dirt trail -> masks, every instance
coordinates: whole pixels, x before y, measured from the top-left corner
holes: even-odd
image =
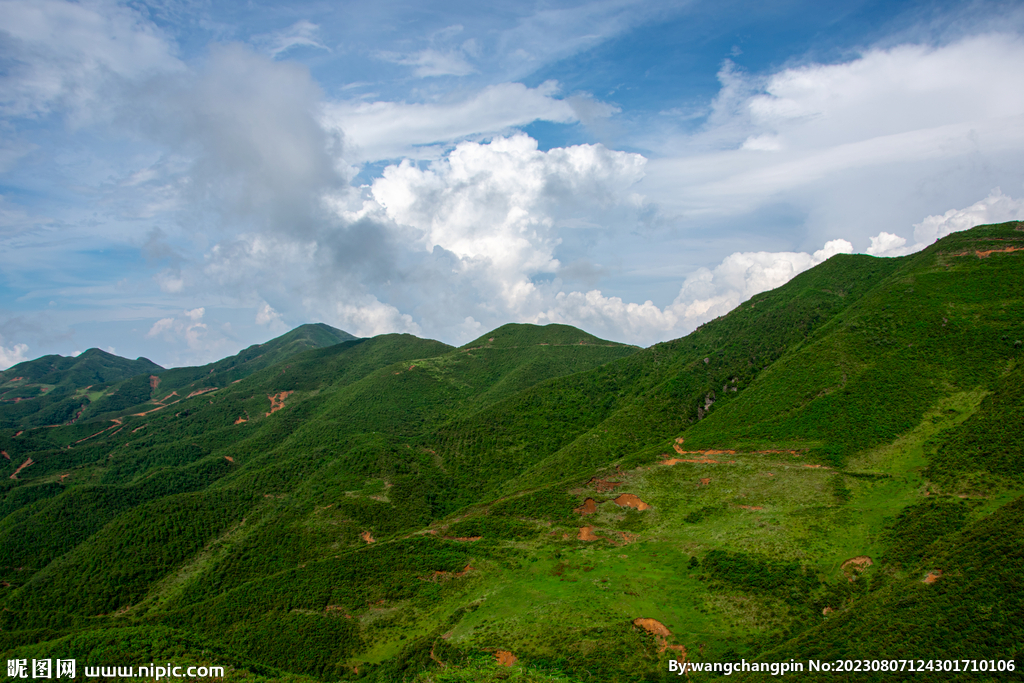
[[[19,466],[15,472],[11,475],[9,479],[16,480],[18,473],[30,465],[34,464],[34,461],[29,457],[23,464]]]
[[[131,433],[133,434],[148,426],[148,423],[146,423],[141,426],[134,429],[133,429]]]
[[[623,494],[612,501],[620,507],[627,507],[642,511],[648,509],[649,505],[644,502],[638,497],[632,494]]]
[[[738,505],[737,507],[742,509],[758,511],[759,510],[765,509],[761,506]]]
[[[476,542],[484,538],[481,536],[473,536],[471,537],[444,537],[443,536],[444,540],[448,540],[460,542]]]
[[[6,459],[9,461],[11,460],[10,456],[7,452],[6,450],[0,450],[0,455],[1,455]]]
[[[265,413],[265,416],[268,416],[284,407],[284,401],[295,391],[285,391],[275,395],[267,395],[267,397],[271,403],[271,408],[269,412]]]
[[[593,533],[594,527],[590,526],[585,526],[580,528],[577,536],[577,540],[586,541],[588,542],[600,540],[600,537]]]
[[[597,506],[596,501],[592,498],[587,498],[584,502],[582,506],[574,509],[574,512],[584,516],[597,513]]]
[[[217,387],[208,387],[204,388],[191,392],[188,396],[184,397],[187,399],[217,390]]]
[[[512,652],[501,650],[497,650],[494,654],[499,665],[507,667],[511,667],[517,661],[517,657]]]
[[[976,250],[973,252],[979,259],[986,258],[993,253],[1006,253],[1018,251],[1024,251],[1024,247],[1008,247],[1002,249],[980,250]],[[972,253],[969,249],[968,251],[953,253],[952,256],[965,256]]]

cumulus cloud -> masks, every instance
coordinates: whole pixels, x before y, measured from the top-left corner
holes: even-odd
[[[872,244],[867,250],[868,254],[885,257],[902,256],[919,251],[941,238],[958,231],[967,230],[978,225],[1000,223],[1017,220],[1024,220],[1024,200],[1018,200],[1003,194],[1000,188],[995,188],[987,197],[963,209],[951,209],[940,215],[931,215],[914,225],[913,235],[916,243],[907,246],[908,239],[884,231],[870,238]]]
[[[257,311],[255,322],[260,325],[269,325],[273,323],[281,321],[281,315],[272,307],[268,303],[264,302]]]
[[[558,84],[550,81],[531,89],[520,83],[505,83],[489,86],[467,98],[449,102],[410,103],[381,101],[369,102],[338,102],[325,105],[324,125],[331,130],[342,130],[351,148],[348,155],[354,160],[363,161],[400,158],[436,158],[441,155],[445,143],[475,136],[498,133],[539,120],[566,123],[578,121],[578,115],[571,102],[556,98]]]
[[[570,324],[636,343],[647,344],[668,338],[683,336],[701,324],[726,313],[756,294],[782,286],[798,274],[840,253],[852,253],[854,247],[846,239],[828,241],[823,248],[812,253],[800,252],[737,252],[730,255],[713,269],[700,268],[685,279],[676,298],[670,305],[660,308],[650,300],[641,304],[625,302],[620,297],[605,297],[599,290],[556,294],[552,307],[534,317],[535,322],[558,322]]]
[[[3,343],[3,337],[0,335],[0,370],[5,370],[16,364],[29,360],[27,354],[29,346],[23,343],[16,343],[6,347]]]

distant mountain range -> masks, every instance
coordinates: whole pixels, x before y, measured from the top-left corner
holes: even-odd
[[[988,667],[1019,667],[1024,628],[1024,223],[1009,223],[956,233],[912,256],[890,259],[840,254],[677,340],[642,349],[597,338],[567,325],[504,325],[461,348],[397,333],[362,340],[325,325],[307,325],[208,366],[168,370],[91,349],[76,358],[44,357],[0,372],[0,647],[9,659],[76,658],[80,666],[157,662],[226,666],[228,681],[629,681],[678,679],[668,660],[691,663],[869,660],[985,660],[985,670],[958,674],[967,681],[1005,680]],[[894,680],[889,670],[857,672],[850,680]],[[804,672],[798,680],[835,680],[837,673]],[[718,674],[690,671],[687,681],[717,680]],[[903,676],[939,680],[934,671]]]

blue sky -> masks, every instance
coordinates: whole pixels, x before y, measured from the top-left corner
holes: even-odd
[[[957,229],[1024,217],[1024,8],[1017,2],[587,2],[505,3],[143,2],[0,0],[0,368],[48,353],[70,354],[94,346],[168,366],[208,362],[307,322],[326,322],[358,335],[403,331],[460,345],[505,322],[569,323],[608,338],[645,345],[679,336],[838,252],[861,252],[884,257],[908,254]]]

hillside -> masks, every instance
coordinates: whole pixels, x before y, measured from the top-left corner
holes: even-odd
[[[48,356],[14,366],[0,376],[0,425],[7,427],[50,426],[104,417],[112,417],[158,408],[167,403],[169,397],[179,397],[197,390],[220,388],[302,351],[329,346],[357,338],[341,330],[320,323],[304,325],[265,343],[251,346],[233,356],[202,366],[165,369],[145,359],[130,361],[93,348],[74,358]]]
[[[258,348],[208,367],[210,378],[182,371],[171,400],[165,371],[148,407],[87,415],[71,425],[43,429],[22,425],[0,431],[5,460],[0,516],[0,647],[9,658],[74,657],[91,662],[171,660],[230,666],[229,680],[488,681],[640,681],[669,679],[668,658],[695,663],[853,658],[956,658],[1008,661],[1021,657],[1023,596],[1024,388],[1024,224],[1012,223],[958,232],[911,256],[889,259],[841,254],[680,339],[642,349],[601,340],[569,326],[505,325],[458,349],[405,334],[351,340],[259,361]],[[987,673],[969,673],[971,681],[1005,680]],[[849,680],[891,680],[880,671]],[[691,671],[688,681],[719,677]]]

